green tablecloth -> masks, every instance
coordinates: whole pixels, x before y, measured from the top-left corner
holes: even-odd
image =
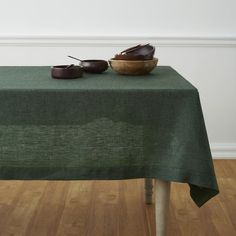
[[[101,75],[85,74],[83,78],[74,80],[55,80],[50,77],[50,67],[0,67],[0,179],[20,179],[24,180],[33,179],[62,180],[152,178],[189,183],[191,196],[199,207],[218,193],[218,189],[198,93],[197,89],[170,67],[160,65],[152,74],[145,76],[120,76],[109,70]]]

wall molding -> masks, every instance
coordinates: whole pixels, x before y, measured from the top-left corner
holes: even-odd
[[[185,36],[182,37],[172,36],[165,37],[161,36],[89,36],[67,35],[0,35],[0,47],[40,47],[81,47],[85,46],[94,47],[115,47],[119,46],[124,47],[132,45],[139,43],[147,43],[147,42],[160,47],[236,47],[236,37],[201,37],[193,36],[189,37]]]
[[[214,143],[216,144],[211,144],[211,149],[212,155],[214,159],[236,159],[236,143]]]

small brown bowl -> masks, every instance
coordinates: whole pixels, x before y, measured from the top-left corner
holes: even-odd
[[[149,44],[145,44],[147,45],[138,45],[134,47],[129,48],[123,51],[119,54],[115,55],[115,59],[122,60],[152,60],[155,52],[155,47]]]
[[[113,59],[109,60],[109,63],[112,69],[118,73],[124,75],[144,75],[150,73],[157,65],[158,59],[156,58],[151,59],[153,60],[146,60],[140,61],[142,60],[137,61],[129,60],[131,61],[123,60],[119,60]]]
[[[129,61],[133,60],[131,61],[146,60],[151,60],[153,59],[153,55],[145,55],[147,56],[140,55],[124,54],[116,54],[115,57],[116,60],[125,60]]]
[[[51,69],[51,76],[56,79],[74,79],[82,77],[83,73],[83,68],[81,66],[77,66],[71,65],[73,66],[68,67],[68,65],[56,65],[58,66],[53,66]]]
[[[108,62],[104,60],[82,60],[81,64],[80,64],[83,68],[84,71],[88,73],[101,73],[107,70],[108,68]]]

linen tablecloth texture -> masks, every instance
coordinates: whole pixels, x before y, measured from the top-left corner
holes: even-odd
[[[198,93],[197,89],[170,67],[166,66],[159,66],[148,76],[120,76],[109,70],[101,75],[85,74],[83,78],[72,80],[53,80],[50,75],[50,67],[0,67],[0,179],[43,180],[127,179],[132,178],[155,178],[163,180],[188,183],[190,187],[190,193],[192,198],[199,207],[219,192],[215,176],[214,169]]]

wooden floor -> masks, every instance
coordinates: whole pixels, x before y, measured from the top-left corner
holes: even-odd
[[[144,198],[143,180],[127,180],[123,181],[50,181],[0,181],[0,236],[19,236],[23,235],[32,236],[114,236],[155,236],[155,228],[154,205],[145,205]],[[200,209],[193,203],[189,195],[189,189],[187,184],[181,184],[173,183],[171,187],[171,196],[170,215],[168,229],[168,236],[231,236],[236,235],[236,161],[218,160],[214,162],[221,194],[210,201]]]

